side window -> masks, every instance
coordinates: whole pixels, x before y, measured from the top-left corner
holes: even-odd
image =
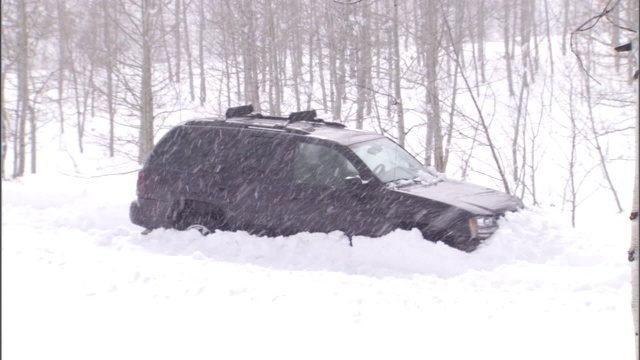
[[[249,135],[240,142],[240,146],[236,149],[238,158],[238,165],[241,170],[241,175],[243,176],[260,178],[265,181],[278,177],[280,168],[282,164],[282,141],[275,137],[266,137],[255,135]]]
[[[350,161],[341,154],[335,150],[325,146],[307,143],[299,143],[293,161],[293,179],[294,183],[312,184],[327,186],[343,186],[345,177],[358,175],[356,168],[352,165]]]
[[[213,132],[206,129],[185,127],[178,127],[165,135],[155,147],[149,159],[149,163],[155,166],[171,167],[181,169],[193,169],[203,165],[206,161],[217,140],[217,136]]]

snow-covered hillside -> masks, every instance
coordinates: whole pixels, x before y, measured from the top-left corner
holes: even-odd
[[[356,237],[352,249],[342,233],[304,234],[283,238],[261,238],[242,233],[220,232],[204,237],[193,231],[157,230],[145,236],[128,220],[128,206],[134,196],[136,172],[88,179],[59,174],[50,160],[40,174],[2,183],[2,359],[461,359],[633,359],[634,352],[630,306],[629,266],[626,257],[629,235],[627,214],[592,213],[590,225],[573,230],[551,209],[531,209],[508,216],[495,236],[476,252],[469,254],[423,240],[417,231],[397,231],[379,239]],[[134,164],[96,169],[96,162],[87,162],[94,166],[91,176],[136,169]]]

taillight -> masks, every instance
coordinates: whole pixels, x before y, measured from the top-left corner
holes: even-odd
[[[146,194],[146,187],[144,173],[143,171],[139,171],[136,186],[136,195],[139,197],[144,197]]]

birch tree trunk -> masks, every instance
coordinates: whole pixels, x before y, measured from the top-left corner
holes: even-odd
[[[180,30],[181,28],[180,23],[181,23],[180,19],[181,9],[180,10],[182,0],[175,0],[174,21],[174,31],[175,47],[176,51],[175,55],[176,61],[175,80],[178,84],[181,80],[181,55],[182,51],[181,46],[181,35]]]
[[[27,115],[29,104],[29,88],[28,83],[29,61],[29,54],[28,50],[29,42],[27,29],[28,29],[26,13],[26,0],[22,0],[18,5],[18,19],[20,25],[18,39],[18,61],[17,65],[18,79],[18,90],[19,112],[16,127],[16,134],[17,138],[14,144],[18,144],[14,148],[14,177],[19,177],[24,175],[25,168],[26,138],[26,131]]]
[[[272,78],[271,79],[269,87],[269,108],[271,113],[277,116],[281,116],[282,95],[282,91],[280,75],[280,66],[278,56],[278,41],[276,27],[276,20],[274,16],[272,1],[271,0],[267,0],[265,5],[266,13],[265,25],[267,29],[266,45],[268,46],[268,64]]]
[[[398,29],[399,25],[399,16],[398,14],[399,0],[394,0],[393,7],[393,22],[392,26],[393,30],[393,78],[395,102],[397,114],[397,128],[398,144],[403,147],[405,146],[405,136],[404,111],[402,102],[401,85],[400,53],[399,44],[399,33]]]
[[[481,75],[481,79],[482,83],[486,83],[485,70],[485,54],[484,50],[485,46],[485,20],[486,22],[485,13],[485,0],[480,0],[478,5],[479,7],[476,23],[477,21],[478,27],[477,33],[478,55],[478,60],[480,68]]]
[[[359,49],[358,53],[359,57],[359,61],[357,61],[357,102],[356,129],[362,129],[363,127],[365,108],[366,96],[368,92],[368,79],[371,73],[371,47],[369,23],[370,13],[369,6],[364,6],[362,10],[362,22],[359,27]]]
[[[631,262],[631,280],[632,290],[631,303],[634,327],[635,331],[635,339],[636,359],[639,355],[638,333],[639,321],[639,284],[640,280],[639,275],[639,256],[640,258],[639,247],[639,220],[638,216],[640,199],[639,198],[639,172],[640,163],[638,155],[638,147],[640,143],[639,133],[640,129],[640,104],[638,98],[640,91],[640,81],[636,80],[636,131],[636,146],[635,169],[635,173],[632,208],[630,217],[631,221],[631,243],[629,251],[629,259]]]
[[[187,58],[188,77],[189,83],[189,92],[191,101],[194,102],[195,100],[194,80],[193,67],[192,63],[193,63],[190,40],[189,36],[188,17],[188,4],[183,2],[182,6],[183,14],[182,21],[183,19],[185,42],[185,50]]]
[[[200,91],[199,96],[200,104],[202,107],[205,103],[207,98],[207,92],[206,77],[204,59],[204,30],[206,22],[205,21],[205,15],[204,0],[200,0],[199,5],[199,18],[198,41],[198,53],[199,65],[200,87]]]
[[[113,84],[114,80],[114,76],[113,69],[114,65],[113,46],[114,40],[112,40],[110,7],[106,0],[102,0],[104,15],[104,38],[106,54],[106,61],[107,91],[106,95],[107,101],[107,110],[109,118],[109,153],[110,157],[114,157],[115,129],[115,116],[114,97],[115,97]]]
[[[62,0],[56,0],[56,9],[59,23],[58,26],[58,50],[59,54],[58,71],[58,107],[60,119],[60,133],[64,134],[64,123],[65,119],[63,107],[64,90],[65,70],[67,66],[67,35],[65,29],[66,15],[64,4]]]
[[[509,25],[510,17],[510,11],[511,5],[508,0],[504,3],[504,16],[503,31],[504,49],[505,53],[504,57],[506,62],[507,72],[507,76],[509,95],[512,96],[515,94],[513,86],[512,64],[511,62],[512,54],[510,53],[509,38],[512,37]]]
[[[428,143],[433,144],[433,164],[437,172],[444,172],[445,166],[444,162],[443,141],[441,121],[441,115],[437,82],[438,48],[438,24],[436,11],[428,11],[427,16],[426,47],[427,51],[426,56],[426,66],[427,82],[426,101],[428,129]],[[437,2],[434,0],[427,0],[427,9],[437,9]],[[427,159],[427,166],[431,162]],[[429,144],[427,144],[427,149],[429,149]]]
[[[1,139],[0,148],[1,146],[1,157],[0,176],[0,180],[4,180],[6,172],[5,167],[7,151],[7,146],[8,138],[7,133],[10,129],[9,124],[9,119],[8,114],[6,109],[5,94],[5,83],[7,71],[3,63],[3,67],[0,82],[0,105],[1,127],[0,133]]]
[[[141,85],[141,119],[139,137],[139,153],[138,160],[140,164],[145,162],[153,147],[154,126],[153,101],[151,61],[152,60],[151,31],[151,22],[150,17],[151,7],[150,0],[142,0],[142,53],[143,57]]]

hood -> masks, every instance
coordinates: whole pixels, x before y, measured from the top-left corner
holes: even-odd
[[[454,206],[478,215],[484,215],[501,214],[510,211],[515,211],[524,207],[520,199],[503,192],[468,183],[461,182],[453,180],[446,180],[428,185],[417,185],[404,187],[393,190],[399,192],[429,199]]]

